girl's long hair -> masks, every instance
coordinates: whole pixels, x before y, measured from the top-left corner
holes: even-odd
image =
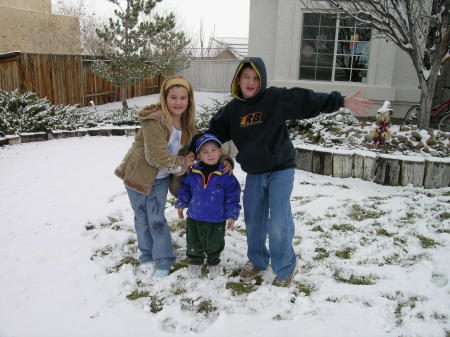
[[[181,144],[186,145],[190,143],[192,138],[196,131],[195,116],[195,104],[192,85],[187,80],[182,77],[170,77],[166,79],[161,87],[160,98],[160,102],[163,113],[163,118],[167,124],[167,125],[172,133],[173,123],[172,117],[169,110],[167,106],[167,97],[169,93],[170,89],[174,88],[179,87],[185,88],[188,92],[188,105],[185,112],[183,113],[181,117],[182,135]]]

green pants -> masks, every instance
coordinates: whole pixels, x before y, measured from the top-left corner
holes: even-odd
[[[187,249],[186,254],[189,259],[191,264],[196,265],[203,265],[206,255],[207,265],[209,266],[213,266],[220,263],[220,254],[223,250],[225,245],[225,222],[216,223],[212,222],[203,222],[187,218],[186,222],[187,226],[186,234],[187,236]]]

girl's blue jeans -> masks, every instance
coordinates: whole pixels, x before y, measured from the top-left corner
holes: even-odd
[[[126,187],[130,202],[135,214],[134,220],[138,243],[138,247],[141,253],[139,260],[142,263],[155,261],[157,269],[163,269],[170,270],[176,258],[173,252],[173,246],[170,231],[164,214],[167,197],[169,182],[169,177],[155,180],[150,195],[145,195],[137,192]]]
[[[266,270],[270,259],[272,268],[278,279],[285,280],[294,271],[296,264],[296,258],[292,243],[295,229],[291,211],[290,198],[293,186],[294,174],[295,170],[290,168],[283,170],[260,174],[247,174],[243,200],[247,239],[248,248],[247,255],[250,261],[257,269]],[[267,248],[266,242],[267,236],[269,239],[269,248]]]

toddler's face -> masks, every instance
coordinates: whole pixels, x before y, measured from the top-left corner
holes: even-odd
[[[173,87],[168,92],[166,100],[167,106],[172,117],[180,117],[186,110],[188,106],[189,101],[189,97],[188,90],[183,87]]]
[[[252,68],[245,68],[240,74],[237,80],[237,83],[241,89],[242,95],[244,99],[248,99],[252,97],[257,94],[260,88],[260,79],[256,71]]]
[[[204,144],[203,144],[199,151],[198,155],[198,159],[203,162],[209,165],[214,165],[218,163],[223,151],[221,147],[220,147],[214,142],[208,142]]]

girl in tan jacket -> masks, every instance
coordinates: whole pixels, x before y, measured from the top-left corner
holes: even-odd
[[[192,86],[187,80],[181,77],[171,77],[164,81],[160,94],[160,103],[145,107],[138,115],[141,126],[130,149],[114,173],[123,180],[135,215],[134,219],[139,249],[141,253],[139,260],[141,264],[150,265],[154,262],[156,267],[153,277],[159,278],[167,276],[175,260],[170,232],[164,213],[169,185],[170,175],[181,176],[194,163],[193,155],[182,156],[184,149],[190,142],[195,132],[195,105]]]

